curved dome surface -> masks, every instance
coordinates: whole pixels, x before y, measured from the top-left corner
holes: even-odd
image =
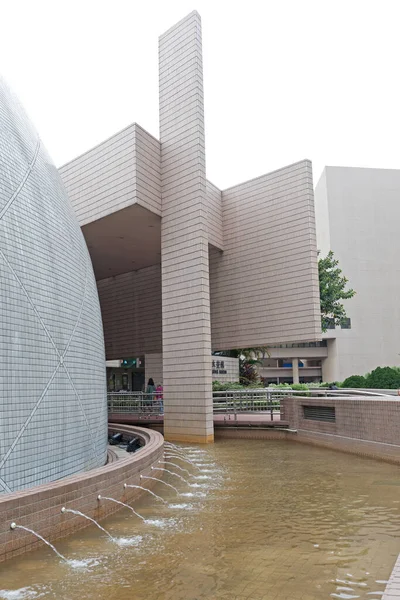
[[[57,170],[52,163],[18,101],[0,79],[0,491],[9,492],[57,479],[105,464],[107,448],[107,414],[104,347],[102,323],[95,279],[86,244]]]

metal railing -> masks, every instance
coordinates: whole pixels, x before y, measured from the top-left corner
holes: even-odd
[[[276,392],[270,388],[259,388],[261,389],[238,390],[232,390],[213,392],[213,410],[214,414],[235,415],[239,413],[255,414],[268,413],[273,421],[274,414],[280,413],[280,398],[283,396],[278,391]]]
[[[138,392],[115,392],[107,394],[108,413],[117,414],[137,414],[141,418],[148,418],[152,416],[159,416],[163,414],[163,402],[162,395],[156,392],[152,393]]]
[[[247,389],[218,391],[213,391],[213,411],[215,415],[236,415],[240,413],[255,414],[266,413],[270,415],[271,421],[280,411],[280,399],[289,396],[299,396],[304,398],[315,397],[345,397],[357,395],[367,397],[377,397],[388,398],[388,395],[356,389],[342,389],[332,390],[328,388],[312,388],[308,390],[294,390],[282,388],[251,388]],[[145,419],[154,416],[161,416],[164,411],[163,400],[159,393],[131,392],[116,392],[107,394],[108,408],[109,413],[118,414],[133,414]]]

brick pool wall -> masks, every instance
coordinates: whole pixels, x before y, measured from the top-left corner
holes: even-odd
[[[288,422],[290,430],[297,430],[288,434],[288,439],[312,444],[361,455],[398,464],[400,464],[400,400],[396,398],[353,397],[311,398],[292,397],[281,399],[281,419]],[[335,408],[335,422],[327,422],[320,420],[312,420],[304,418],[304,406],[314,407]]]
[[[61,514],[62,506],[80,511],[95,519],[100,520],[122,508],[114,502],[96,500],[99,494],[112,497],[123,502],[129,502],[145,492],[134,489],[124,489],[123,483],[140,485],[140,474],[149,474],[152,465],[163,458],[164,438],[157,432],[137,427],[112,425],[112,430],[124,432],[131,436],[135,434],[141,437],[147,444],[139,451],[117,460],[115,453],[109,451],[109,462],[103,467],[69,477],[59,481],[41,485],[25,490],[0,496],[0,562],[43,545],[43,543],[31,534],[21,529],[11,530],[10,525],[12,521],[34,530],[51,542],[62,537],[67,536],[91,524],[86,519],[69,513]],[[147,480],[145,487],[151,487],[151,481]],[[153,472],[152,476],[157,477]]]

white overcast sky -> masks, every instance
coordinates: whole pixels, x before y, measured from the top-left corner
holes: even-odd
[[[195,8],[201,13],[203,28],[207,177],[222,189],[306,157],[313,161],[315,183],[325,165],[400,168],[400,0],[248,0],[244,2],[168,0],[163,1],[141,0],[0,0],[0,71],[20,97],[58,167],[134,121],[158,138],[158,35]]]

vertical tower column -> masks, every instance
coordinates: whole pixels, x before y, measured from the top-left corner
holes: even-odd
[[[197,12],[193,12],[159,38],[159,83],[162,201],[161,248],[162,260],[163,371],[164,387],[164,436],[169,440],[206,443],[213,440],[212,383],[208,247],[208,234],[206,216],[205,144],[201,28],[201,20]]]

